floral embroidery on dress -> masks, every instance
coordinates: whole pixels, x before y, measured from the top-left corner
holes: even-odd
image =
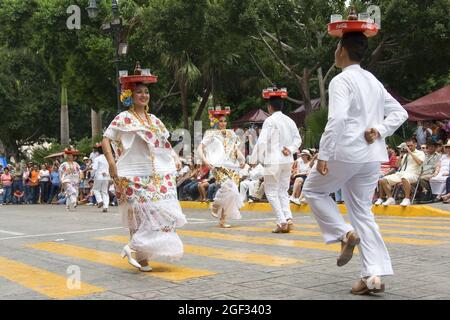
[[[123,178],[125,177],[120,178],[116,189],[118,198],[123,202],[127,202],[129,204],[137,203],[156,202],[162,200],[177,200],[176,185],[176,177],[173,175],[156,175],[154,176],[145,177]]]

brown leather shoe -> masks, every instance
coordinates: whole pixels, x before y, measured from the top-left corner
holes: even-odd
[[[340,255],[337,260],[337,266],[342,266],[346,264],[351,260],[355,246],[359,244],[360,243],[360,239],[356,232],[354,231],[349,231],[341,242],[341,251]]]
[[[379,277],[373,276],[366,279],[360,279],[352,286],[351,293],[355,295],[367,295],[371,293],[380,293],[385,291],[385,286],[381,281]],[[370,281],[369,285],[366,283]]]
[[[287,219],[287,226],[288,232],[289,232],[294,229],[294,225],[292,221],[292,219]]]
[[[272,230],[272,233],[287,233],[289,232],[288,228],[287,223],[283,224],[277,224],[276,228]]]

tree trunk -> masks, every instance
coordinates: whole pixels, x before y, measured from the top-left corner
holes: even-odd
[[[192,119],[191,127],[193,128],[194,126],[194,122],[200,120],[202,114],[204,109],[208,102],[211,91],[211,87],[208,85],[207,85],[202,95],[202,99],[197,110],[196,111],[194,116]]]
[[[317,71],[318,81],[319,85],[320,97],[320,102],[321,108],[326,108],[327,105],[326,94],[325,84],[321,67],[319,67]]]
[[[299,84],[299,88],[303,98],[303,103],[305,110],[305,117],[311,113],[312,112],[312,108],[310,94],[310,83],[309,85],[310,77],[310,73],[308,68],[304,68],[303,71],[303,75],[302,79]]]
[[[188,105],[187,92],[187,84],[184,78],[180,80],[179,85],[181,96],[182,113],[183,117],[183,127],[187,130],[189,130],[188,108],[187,103]]]
[[[67,92],[67,88],[63,85],[61,89],[61,145],[64,147],[69,145],[69,116],[68,109]]]
[[[92,142],[94,142],[98,140],[97,138],[102,135],[102,115],[103,113],[101,109],[97,112],[93,109],[91,109],[91,128],[92,138]]]

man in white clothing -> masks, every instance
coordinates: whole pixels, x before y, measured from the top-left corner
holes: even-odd
[[[96,151],[100,154],[93,161],[93,170],[94,182],[93,189],[94,195],[98,204],[98,208],[103,208],[103,212],[107,212],[109,205],[109,183],[110,179],[109,170],[109,165],[105,156],[104,156],[101,146]]]
[[[367,49],[368,41],[362,32],[349,32],[344,34],[335,51],[335,65],[343,71],[332,79],[329,86],[329,102],[328,121],[321,138],[317,165],[312,170],[304,186],[303,193],[309,204],[323,234],[326,243],[341,242],[342,249],[337,261],[337,266],[343,266],[351,259],[355,245],[359,244],[361,263],[361,277],[352,288],[352,294],[365,294],[384,291],[384,286],[381,282],[381,276],[394,274],[388,252],[371,211],[371,200],[378,181],[381,162],[388,161],[385,138],[393,133],[408,117],[407,113],[397,101],[387,92],[382,84],[369,72],[363,69],[359,65]],[[351,225],[345,222],[336,204],[329,194],[341,188]]]
[[[255,193],[261,182],[260,179],[262,179],[264,175],[264,169],[261,164],[257,164],[259,165],[251,165],[247,179],[244,180],[240,182],[239,188],[242,201],[245,202],[247,201],[247,193],[249,193],[249,195],[254,196]],[[253,202],[253,200],[249,200],[249,202]]]
[[[283,97],[287,97],[287,90],[274,87],[265,90],[262,95],[269,100],[268,111],[270,115],[265,121],[251,157],[251,162],[259,161],[264,167],[264,188],[266,196],[276,214],[277,220],[277,227],[271,232],[278,233],[288,233],[293,227],[288,191],[290,182],[291,168],[293,161],[293,155],[301,145],[301,137],[294,121],[290,118],[282,113],[284,105]]]

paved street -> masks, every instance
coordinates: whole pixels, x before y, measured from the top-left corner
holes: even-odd
[[[185,245],[185,256],[180,262],[152,261],[154,272],[140,273],[119,256],[120,250],[127,240],[127,230],[122,228],[117,208],[112,207],[109,213],[102,213],[97,208],[82,206],[75,212],[67,213],[62,206],[4,206],[0,207],[0,299],[331,299],[335,300],[358,299],[450,299],[450,218],[402,217],[377,217],[393,261],[395,276],[386,278],[387,292],[379,295],[358,297],[350,294],[349,289],[359,275],[359,254],[347,265],[339,269],[334,263],[339,247],[324,245],[315,221],[308,215],[295,213],[296,230],[289,234],[270,234],[274,221],[271,212],[244,212],[242,221],[231,221],[232,229],[220,229],[206,210],[185,209],[189,222],[179,233]],[[81,284],[76,281],[79,270]]]

